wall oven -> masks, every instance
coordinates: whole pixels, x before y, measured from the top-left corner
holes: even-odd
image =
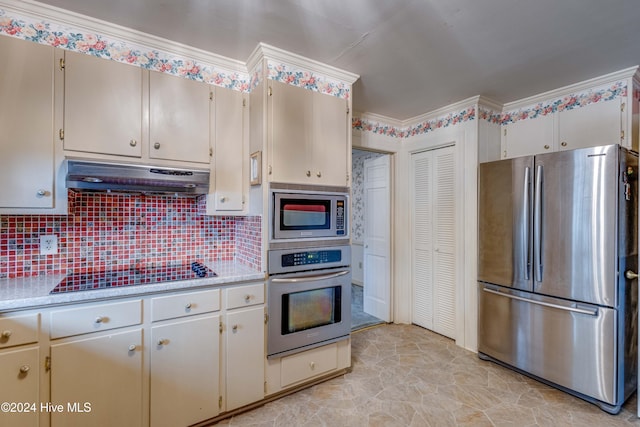
[[[270,250],[268,254],[269,271],[268,290],[268,331],[267,348],[268,358],[280,357],[349,338],[351,329],[351,290],[350,245],[313,248]]]
[[[271,229],[270,238],[271,242],[283,242],[299,240],[322,239],[348,239],[349,235],[348,213],[349,205],[349,193],[347,188],[297,186],[272,184],[270,191],[270,225]]]

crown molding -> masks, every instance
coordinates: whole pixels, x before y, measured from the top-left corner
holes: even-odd
[[[547,101],[551,99],[561,98],[568,95],[578,92],[587,91],[595,87],[612,83],[622,80],[633,78],[637,73],[639,66],[634,66],[625,69],[573,84],[542,93],[529,97],[503,104],[503,112],[516,110]]]
[[[448,114],[456,113],[471,106],[477,105],[480,98],[480,96],[475,96],[454,103],[415,117],[407,119],[403,121],[403,126],[408,127],[439,118]]]
[[[374,113],[368,112],[361,113],[359,112],[354,112],[353,117],[358,118],[372,122],[376,122],[399,128],[403,128],[406,127],[406,123],[404,121],[395,119],[390,117]]]

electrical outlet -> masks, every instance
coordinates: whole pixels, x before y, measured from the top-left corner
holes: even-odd
[[[40,255],[44,255],[57,254],[58,252],[58,241],[56,235],[41,235],[40,238]]]

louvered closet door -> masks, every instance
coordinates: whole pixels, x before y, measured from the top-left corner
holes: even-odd
[[[455,182],[454,169],[454,147],[447,147],[412,155],[413,194],[412,223],[414,240],[413,247],[413,265],[414,295],[413,323],[424,327],[449,337],[455,338],[455,282],[454,247],[454,221],[455,217],[454,188]]]

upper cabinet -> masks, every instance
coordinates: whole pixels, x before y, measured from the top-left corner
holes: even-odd
[[[268,122],[270,131],[269,140],[269,180],[273,182],[343,186],[348,185],[349,160],[349,118],[347,100],[275,81],[269,81]]]
[[[620,98],[612,100],[590,104],[583,107],[559,112],[557,118],[558,150],[565,150],[610,144],[623,143],[622,126],[622,110]]]
[[[92,157],[113,156],[135,159],[144,163],[167,165],[183,162],[205,164],[210,164],[210,117],[212,89],[208,84],[174,76],[146,70],[130,65],[72,52],[65,52],[64,66],[64,126],[61,130],[66,154],[72,156]]]
[[[554,150],[554,120],[553,116],[549,115],[533,119],[523,119],[503,126],[502,133],[502,153],[501,158],[505,159],[537,154]]]
[[[210,105],[213,97],[212,90],[208,84],[152,71],[149,78],[149,158],[154,159],[174,160],[209,164],[210,150]]]
[[[214,109],[211,120],[214,124],[212,133],[213,159],[211,164],[210,185],[210,191],[207,202],[207,214],[233,215],[246,213],[249,183],[248,164],[249,160],[248,149],[248,131],[244,130],[248,123],[248,116],[247,95],[241,92],[225,88],[217,87],[213,97]]]
[[[56,145],[55,122],[57,118],[54,93],[57,81],[55,73],[55,59],[56,51],[51,47],[0,35],[0,98],[3,102],[0,105],[0,181],[2,185],[0,192],[0,213],[65,213],[67,204],[64,182],[60,183],[56,176],[62,163],[62,149]]]
[[[65,83],[64,102],[64,146],[65,150],[133,157],[142,157],[143,110],[143,75],[144,71],[140,68],[112,61],[99,59],[88,55],[71,52],[66,52],[64,62]]]

